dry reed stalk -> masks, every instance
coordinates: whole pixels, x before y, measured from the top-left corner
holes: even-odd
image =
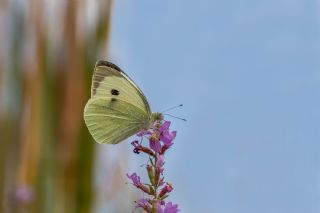
[[[30,1],[30,8],[25,17],[25,25],[29,27],[25,31],[26,36],[25,39],[25,48],[28,48],[28,51],[25,50],[23,61],[16,63],[22,63],[22,67],[21,71],[24,79],[23,98],[23,105],[21,127],[21,135],[20,156],[17,172],[16,190],[18,190],[24,187],[30,187],[35,193],[35,186],[37,182],[39,163],[40,157],[39,153],[41,149],[41,115],[42,107],[43,85],[43,65],[44,57],[43,24],[42,1],[38,0]],[[33,209],[31,206],[29,209]]]

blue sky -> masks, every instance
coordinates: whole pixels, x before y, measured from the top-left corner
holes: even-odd
[[[175,188],[170,199],[179,204],[183,212],[248,213],[320,213],[320,122],[319,19],[320,2],[304,0],[272,0],[266,1],[204,0],[200,1],[180,0],[140,0],[136,1],[118,0],[114,5],[110,54],[111,59],[130,75],[142,89],[146,95],[154,111],[159,111],[183,102],[184,108],[173,111],[173,115],[187,118],[188,122],[170,119],[173,123],[171,128],[179,130],[174,147],[167,156],[166,178],[174,184]]]

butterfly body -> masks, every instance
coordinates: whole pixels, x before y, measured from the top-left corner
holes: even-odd
[[[96,63],[92,80],[91,93],[91,97],[87,103],[84,110],[84,119],[89,131],[95,140],[99,143],[116,144],[124,140],[134,134],[145,129],[149,129],[156,120],[162,120],[163,118],[161,113],[151,113],[150,107],[145,96],[136,84],[117,66],[109,62],[100,60]]]

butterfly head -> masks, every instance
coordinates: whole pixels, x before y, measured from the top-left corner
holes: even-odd
[[[162,121],[164,118],[162,113],[161,113],[155,112],[157,113],[152,113],[151,118],[151,123],[153,123],[157,121]]]

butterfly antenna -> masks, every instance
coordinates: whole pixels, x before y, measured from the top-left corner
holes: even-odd
[[[184,104],[179,104],[179,105],[172,107],[171,107],[167,109],[162,111],[161,113],[163,113],[171,110],[176,108],[184,106],[182,105]]]
[[[182,118],[175,116],[174,116],[170,114],[162,114],[165,115],[178,119],[184,121],[188,121],[184,118]]]

